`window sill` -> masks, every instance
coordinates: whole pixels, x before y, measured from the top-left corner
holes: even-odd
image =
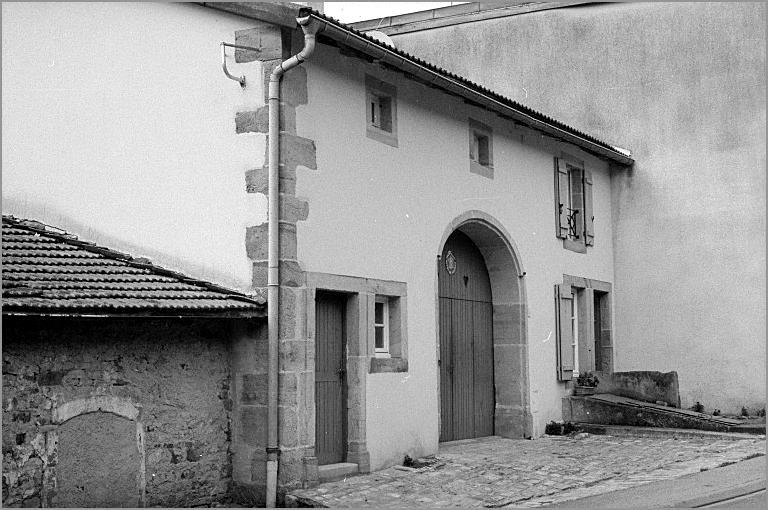
[[[373,357],[371,360],[369,373],[403,373],[408,372],[408,363],[407,359],[390,357],[386,358],[382,357]]]
[[[396,134],[393,132],[388,132],[371,125],[367,125],[366,134],[368,138],[372,139],[391,146],[397,148],[398,146],[398,140]]]
[[[574,252],[579,253],[586,254],[587,252],[586,246],[584,242],[571,239],[563,239],[563,248]]]
[[[474,160],[470,160],[470,172],[490,179],[494,179],[494,169],[492,165],[483,165]]]

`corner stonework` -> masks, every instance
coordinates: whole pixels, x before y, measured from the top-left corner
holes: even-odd
[[[278,496],[280,501],[287,490],[314,485],[318,482],[317,460],[314,455],[314,343],[308,343],[306,325],[306,276],[297,258],[297,222],[306,220],[309,214],[309,202],[296,196],[296,170],[298,166],[317,169],[315,141],[297,136],[296,108],[308,102],[306,69],[300,66],[287,72],[281,80],[279,189],[280,211],[279,233],[280,241],[279,264],[280,283],[279,328],[279,431],[280,455],[278,477]],[[254,28],[235,32],[236,44],[256,48],[235,53],[239,63],[255,61],[261,64],[265,95],[263,104],[251,111],[239,111],[235,117],[235,133],[260,133],[266,136],[264,166],[245,172],[246,193],[268,193],[268,126],[267,85],[271,72],[278,63],[292,54],[291,47],[292,31],[265,23],[257,23]],[[244,496],[257,494],[265,485],[266,412],[265,405],[267,379],[266,364],[258,362],[251,367],[235,362],[239,370],[233,375],[238,392],[240,430],[248,443],[237,455],[237,465],[247,469],[240,470],[235,481]],[[247,227],[245,238],[247,256],[253,261],[252,288],[266,295],[268,224]],[[242,503],[261,503],[258,497],[244,497]]]

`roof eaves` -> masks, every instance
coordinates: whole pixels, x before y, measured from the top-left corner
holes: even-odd
[[[35,233],[56,239],[66,244],[75,246],[81,249],[98,254],[110,259],[117,260],[131,267],[148,270],[154,274],[174,278],[183,283],[196,286],[221,294],[227,295],[227,297],[248,304],[263,308],[266,301],[262,298],[252,298],[244,294],[213,283],[191,277],[153,264],[145,259],[133,257],[125,253],[97,245],[94,243],[81,240],[74,235],[66,232],[61,229],[33,220],[25,220],[9,215],[3,215],[2,219],[4,223],[29,230]]]
[[[624,166],[631,166],[634,162],[629,151],[616,147],[575,129],[466,79],[362,33],[351,27],[311,9],[305,7],[300,10],[300,16],[309,15],[324,24],[321,34],[349,47],[442,89],[479,104],[502,115],[508,116],[519,122],[553,137],[576,145],[587,151],[600,157],[609,159]]]
[[[474,2],[416,12],[361,21],[350,24],[353,28],[362,31],[377,30],[389,35],[396,35],[491,19],[564,8],[603,2],[572,1],[556,2],[521,2],[496,2],[482,3]]]
[[[612,161],[622,166],[631,166],[634,162],[629,151],[616,147],[575,129],[442,68],[373,38],[334,18],[325,15],[311,8],[294,4],[254,2],[216,2],[198,4],[214,9],[291,28],[298,28],[296,17],[309,16],[324,24],[319,33],[338,43],[358,51],[372,58],[448,92],[462,97],[552,137],[578,146],[587,152]]]
[[[294,28],[297,26],[296,19],[299,15],[302,6],[291,3],[265,2],[195,2],[199,5],[224,12],[279,25],[290,28]]]

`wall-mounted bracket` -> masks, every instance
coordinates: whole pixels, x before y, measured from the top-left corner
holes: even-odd
[[[240,87],[245,87],[246,81],[245,76],[237,77],[233,75],[228,71],[226,63],[226,47],[232,47],[232,48],[249,50],[258,52],[258,49],[246,46],[238,45],[222,42],[221,45],[221,52],[222,68],[226,76],[231,79],[238,82],[242,86]]]

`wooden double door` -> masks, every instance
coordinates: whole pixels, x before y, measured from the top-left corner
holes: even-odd
[[[494,410],[495,406],[492,322],[493,312],[490,280],[483,256],[469,237],[457,230],[448,238],[443,251],[439,268],[440,374],[440,403],[441,417],[440,442],[494,435]]]

